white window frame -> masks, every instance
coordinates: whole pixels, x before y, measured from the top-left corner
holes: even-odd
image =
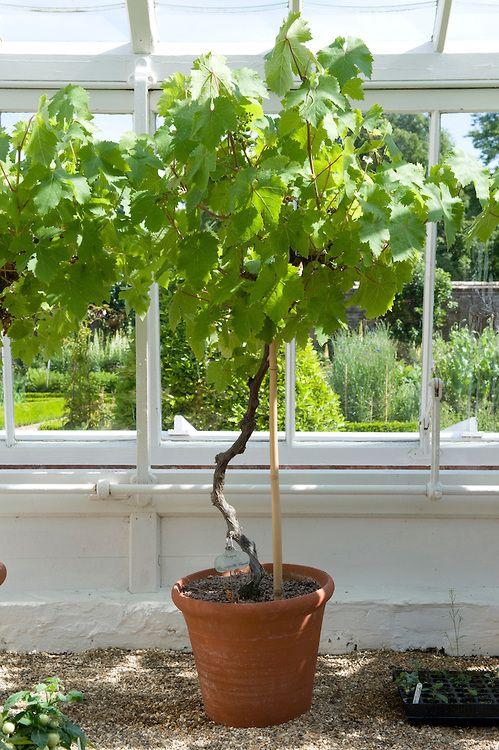
[[[94,113],[133,114],[137,131],[151,130],[160,93],[159,82],[176,70],[189,71],[193,55],[168,55],[166,46],[157,43],[153,0],[128,0],[132,44],[126,46],[5,43],[0,44],[0,111],[23,112],[35,109],[40,93],[51,93],[70,81],[88,88]],[[4,400],[5,428],[0,434],[0,461],[3,468],[115,467],[136,470],[139,481],[149,482],[151,468],[192,467],[212,467],[215,452],[234,438],[236,432],[199,433],[183,439],[161,431],[161,397],[158,289],[151,289],[151,305],[146,319],[137,321],[136,334],[137,374],[137,431],[70,431],[16,434],[13,417],[11,360],[8,340],[3,349],[5,396]],[[365,108],[379,102],[387,112],[430,113],[430,164],[437,156],[440,116],[444,112],[474,112],[499,111],[499,54],[443,54],[451,1],[438,0],[432,43],[419,52],[375,56],[373,80],[366,82]],[[423,339],[424,351],[420,433],[296,433],[294,422],[295,347],[289,344],[286,354],[286,430],[281,435],[281,465],[296,468],[305,467],[421,469],[428,465],[429,451],[425,401],[431,370],[432,320],[435,231],[430,225],[427,238]],[[446,441],[442,435],[442,468],[499,468],[497,449],[498,434],[485,434],[481,440]],[[268,465],[266,433],[258,433],[251,439],[246,452],[236,463],[241,466],[258,468]],[[262,56],[231,56],[228,64],[263,69]],[[271,97],[268,103],[269,111],[276,111],[277,101]],[[300,0],[290,0],[290,8],[300,9]]]

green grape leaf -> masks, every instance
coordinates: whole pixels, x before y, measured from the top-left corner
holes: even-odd
[[[344,107],[346,101],[340,91],[338,82],[333,76],[320,76],[312,85],[309,81],[303,82],[299,89],[291,92],[286,96],[286,104],[289,108],[297,106],[302,117],[312,125],[317,127],[326,114],[330,113],[333,107]]]
[[[459,150],[447,157],[446,162],[451,168],[456,178],[461,184],[464,187],[470,184],[474,185],[477,197],[482,204],[487,201],[489,196],[490,180],[488,172],[472,154]]]
[[[237,121],[236,112],[234,101],[224,97],[220,96],[212,102],[207,102],[194,114],[192,126],[192,137],[198,141],[207,149],[213,149],[217,146],[220,139],[227,132],[235,129]]]
[[[39,112],[34,118],[28,135],[26,141],[26,154],[35,162],[37,162],[47,167],[51,164],[54,158],[57,144],[57,135],[42,115]]]
[[[390,225],[389,229],[390,237],[390,246],[393,260],[397,262],[412,257],[415,251],[421,250],[424,246],[425,239],[426,235],[425,226],[421,219],[411,211],[409,207],[402,204],[393,204],[391,208]]]
[[[230,368],[228,364],[222,360],[213,360],[208,362],[206,369],[206,378],[208,383],[213,383],[218,391],[223,391],[230,382]]]
[[[34,197],[34,202],[41,214],[45,214],[52,209],[56,208],[64,195],[64,184],[61,180],[57,172],[52,172],[45,181],[41,183]]]
[[[468,236],[470,239],[475,237],[482,242],[486,242],[499,225],[499,200],[492,199],[488,205],[484,209],[476,218],[469,229]]]
[[[364,74],[367,78],[371,78],[372,72],[373,56],[363,41],[355,38],[346,38],[338,37],[332,44],[319,52],[317,56],[321,65],[337,78],[342,88],[349,80],[358,76],[359,72]]]
[[[412,266],[410,262],[405,261],[390,267],[383,264],[374,265],[367,271],[361,275],[358,289],[353,293],[349,301],[350,305],[356,305],[365,311],[368,318],[375,318],[385,314],[392,305],[395,295],[411,277]]]
[[[4,131],[0,129],[0,161],[5,161],[10,150],[11,146],[11,141],[9,135]]]
[[[207,232],[202,232],[190,237],[189,240],[184,240],[179,243],[179,258],[178,262],[180,271],[185,274],[186,280],[196,288],[199,288],[208,278],[213,267],[217,261],[218,257],[218,245],[217,238],[213,235]]]
[[[202,56],[196,60],[190,77],[190,94],[193,100],[197,100],[201,103],[208,101],[212,101],[222,94],[225,93],[231,94],[234,89],[234,85],[231,72],[226,63],[226,59],[222,56],[209,53]]]
[[[56,93],[51,99],[47,106],[47,110],[50,116],[54,116],[59,120],[63,119],[70,123],[75,118],[91,121],[92,117],[89,107],[89,93],[83,88],[73,84],[69,84]]]
[[[425,190],[428,197],[428,220],[435,222],[443,218],[446,237],[448,244],[452,245],[462,218],[463,208],[461,200],[456,196],[452,195],[447,184],[443,182],[439,185],[432,182],[427,184]]]
[[[233,76],[234,81],[239,91],[242,96],[251,99],[255,99],[259,101],[268,97],[267,89],[257,72],[248,68],[239,68],[234,71]]]
[[[366,197],[360,200],[362,208],[362,216],[358,218],[359,226],[359,237],[361,241],[368,244],[374,256],[378,257],[381,253],[385,244],[388,243],[390,237],[389,228],[389,217],[390,215],[388,207],[390,199],[388,194],[379,186],[375,186],[367,191]]]
[[[307,23],[298,12],[292,12],[280,28],[273,50],[265,56],[265,75],[268,88],[275,93],[281,96],[287,93],[292,87],[295,75],[301,77],[306,75],[314,58],[312,53],[303,43],[311,39],[310,31]]]
[[[81,204],[87,202],[91,196],[91,190],[86,178],[80,175],[71,175],[65,174],[63,181],[65,183],[70,187],[76,201]]]
[[[278,178],[262,184],[258,184],[252,189],[251,202],[253,206],[261,216],[264,224],[277,224],[283,199],[283,193],[282,184]]]
[[[162,116],[171,116],[171,109],[174,104],[185,97],[186,93],[186,77],[183,73],[177,72],[161,84],[162,93],[159,99],[158,106],[158,113]]]

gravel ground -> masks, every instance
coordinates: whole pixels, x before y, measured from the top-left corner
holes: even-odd
[[[309,713],[297,720],[278,727],[262,729],[229,729],[215,725],[204,717],[192,656],[184,653],[154,650],[132,651],[109,649],[76,654],[27,654],[2,653],[0,664],[0,703],[10,693],[33,685],[46,676],[60,676],[67,688],[82,690],[86,696],[86,703],[69,707],[68,712],[86,731],[96,750],[287,750],[292,748],[307,750],[499,750],[499,727],[412,727],[404,721],[390,674],[391,666],[409,667],[413,658],[429,668],[497,667],[498,659],[455,659],[440,655],[415,652],[402,654],[387,651],[357,652],[342,656],[320,656],[314,704]]]

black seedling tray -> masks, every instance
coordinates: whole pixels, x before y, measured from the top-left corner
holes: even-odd
[[[406,718],[415,722],[429,723],[434,722],[469,723],[476,722],[499,723],[499,673],[490,671],[448,671],[420,669],[416,671],[395,669],[392,674],[402,700]],[[413,702],[417,682],[421,682],[423,687],[418,704]]]

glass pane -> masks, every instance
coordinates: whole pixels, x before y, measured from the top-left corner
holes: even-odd
[[[454,0],[449,21],[445,51],[450,52],[499,52],[499,3],[495,0]]]
[[[427,114],[392,114],[387,116],[392,126],[394,140],[401,153],[404,160],[411,163],[421,163],[426,169],[428,161],[429,133],[429,118]]]
[[[198,361],[189,346],[184,327],[182,323],[173,332],[168,323],[168,306],[172,291],[160,289],[161,382],[162,386],[162,430],[171,430],[174,425],[174,416],[180,416],[189,422],[188,426],[184,423],[185,434],[189,433],[189,425],[196,430],[207,431],[236,431],[245,412],[248,393],[247,383],[244,377],[236,378],[220,393],[212,385],[207,383],[206,370],[210,357],[208,353],[205,361]],[[285,400],[285,357],[284,349],[279,354],[278,398],[279,420],[279,429],[284,430]],[[257,430],[268,431],[268,377],[261,388],[260,404],[257,416]]]
[[[417,430],[421,370],[419,347],[409,345],[397,339],[394,333],[384,321],[377,322],[365,320],[360,311],[351,309],[349,329],[337,333],[322,347],[313,336],[304,349],[297,351],[296,381],[296,430],[308,432],[408,432]],[[355,315],[359,320],[355,326]]]
[[[99,3],[94,0],[80,0],[76,3],[72,0],[0,0],[0,39],[7,41],[52,42],[129,42],[129,29],[125,3],[121,0],[107,0],[103,3]]]
[[[0,123],[1,127],[5,129],[9,134],[13,132],[14,125],[21,121],[26,121],[34,114],[31,112],[0,112]]]
[[[133,118],[131,114],[94,114],[93,123],[96,129],[96,138],[100,140],[111,140],[118,141],[122,134],[133,129]],[[21,112],[2,112],[0,115],[0,124],[7,132],[11,133],[16,123],[27,120],[31,117],[33,113]]]
[[[320,48],[327,45],[338,36],[354,36],[363,39],[373,52],[389,52],[396,53],[409,51],[431,40],[433,29],[436,6],[436,0],[390,0],[352,0],[352,2],[328,0],[303,0],[303,15],[310,23],[315,45]]]
[[[434,320],[434,373],[444,381],[444,394],[442,410],[442,426],[458,436],[464,432],[485,431],[499,432],[499,230],[485,243],[466,241],[466,228],[480,209],[474,191],[471,187],[466,189],[466,226],[451,248],[440,230],[437,247],[437,274],[435,288],[437,301]],[[475,114],[442,114],[442,127],[459,148],[475,152],[485,164],[492,163],[498,151],[499,114]],[[442,313],[439,302],[443,298],[449,299],[447,310]],[[461,427],[451,427],[463,422]]]
[[[127,316],[116,296],[111,305],[101,308],[80,330],[77,334],[64,341],[60,350],[48,360],[38,357],[28,366],[16,359],[14,365],[14,376],[16,400],[15,415],[16,432],[46,430],[84,430],[135,429],[135,351],[133,315]]]
[[[124,304],[119,298],[119,289],[111,291],[111,300],[93,311],[78,334],[63,342],[59,351],[49,360],[38,357],[28,366],[18,360],[14,361],[15,426],[18,433],[42,430],[101,429],[135,429],[135,365],[134,314],[127,315]],[[94,117],[98,138],[118,140],[123,132],[132,128],[132,115],[99,114]],[[16,123],[29,117],[29,113],[1,113],[0,118],[1,125],[9,129]]]
[[[312,336],[305,350],[297,352],[296,389],[296,431],[411,432],[416,430],[419,415],[422,309],[424,272],[421,261],[417,266],[413,280],[397,295],[391,311],[378,321],[368,320],[361,309],[351,307],[348,312],[348,330],[338,332],[323,346]],[[405,160],[426,165],[428,150],[428,116],[421,114],[395,114],[390,116],[394,138]]]
[[[119,141],[124,132],[133,131],[133,116],[130,114],[94,114],[93,123],[97,130],[96,137],[100,140],[106,140]]]
[[[236,54],[264,52],[272,47],[280,25],[288,10],[287,2],[280,0],[257,0],[253,3],[246,0],[209,0],[197,4],[191,0],[157,0],[157,16],[160,41],[168,44],[172,52],[181,51],[195,54],[212,50]]]

